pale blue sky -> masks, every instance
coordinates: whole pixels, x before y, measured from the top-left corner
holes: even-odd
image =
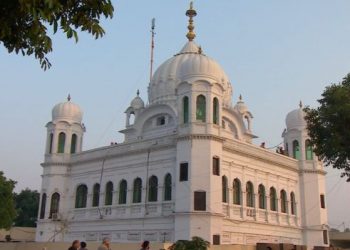
[[[44,73],[34,59],[8,54],[0,45],[0,139],[0,168],[8,176],[18,181],[17,190],[27,187],[40,189],[40,178],[46,132],[45,125],[50,119],[52,107],[71,93],[73,101],[79,104],[84,110],[84,122],[87,128],[84,143],[84,149],[105,145],[112,141],[122,141],[122,136],[116,132],[124,127],[124,112],[139,87],[142,98],[147,99],[149,61],[150,19],[156,17],[156,32],[155,67],[179,51],[185,42],[187,19],[184,14],[189,4],[186,0],[167,1],[161,0],[120,0],[115,2],[115,18],[103,22],[107,35],[98,41],[85,34],[80,34],[79,44],[75,44],[73,40],[66,40],[62,34],[56,34],[53,39],[54,52],[49,56],[53,67]],[[202,46],[204,53],[214,58],[222,65],[232,82],[235,102],[241,93],[254,116],[254,131],[260,138],[256,142],[265,141],[269,147],[280,143],[286,114],[297,106],[300,99],[306,104],[314,106],[325,86],[332,82],[339,82],[350,70],[350,0],[327,0],[289,1],[270,0],[266,1],[226,0],[214,1],[196,0],[195,5],[198,15],[195,19],[196,42]],[[331,226],[345,221],[349,227],[350,217],[347,212],[350,208],[350,201],[341,197],[350,191],[350,185],[339,179],[336,172],[330,170],[328,185],[328,199]]]

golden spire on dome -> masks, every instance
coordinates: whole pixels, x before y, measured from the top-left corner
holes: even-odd
[[[186,35],[189,41],[193,41],[196,36],[194,32],[194,27],[195,29],[193,22],[193,16],[194,18],[197,14],[196,10],[193,9],[193,1],[190,2],[190,7],[186,12],[186,16],[190,17],[189,18],[189,23],[187,27],[188,29],[188,33]]]

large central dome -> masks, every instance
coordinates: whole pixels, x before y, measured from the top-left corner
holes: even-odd
[[[186,16],[189,16],[188,32],[186,36],[189,40],[181,50],[180,52],[160,65],[152,77],[149,87],[149,100],[150,104],[156,103],[173,102],[176,100],[176,93],[179,85],[184,82],[192,84],[198,81],[205,81],[211,84],[218,84],[222,86],[223,102],[224,105],[230,105],[232,96],[232,88],[228,78],[221,66],[214,60],[204,54],[203,53],[201,47],[197,46],[193,41],[196,36],[194,32],[194,25],[193,18],[198,14],[193,8],[193,4],[191,1],[190,9],[186,11]]]
[[[186,81],[190,83],[194,79],[202,79],[210,82],[211,83],[218,83],[224,88],[224,101],[231,103],[232,88],[228,78],[221,66],[216,61],[202,53],[202,49],[196,45],[194,41],[188,41],[179,53],[161,64],[154,74],[149,87],[149,97],[150,103],[154,103],[165,100],[172,100],[175,98],[176,90],[179,84]]]

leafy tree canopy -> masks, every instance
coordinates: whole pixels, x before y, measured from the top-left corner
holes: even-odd
[[[348,182],[350,179],[350,130],[349,126],[350,122],[350,73],[340,83],[327,86],[322,95],[322,98],[318,100],[320,107],[313,109],[309,107],[305,108],[306,116],[307,126],[311,139],[311,143],[314,147],[314,151],[325,164],[341,170],[341,177],[346,177]]]
[[[40,195],[36,190],[24,189],[26,190],[22,190],[19,194],[15,194],[14,196],[15,202],[15,207],[17,212],[17,216],[14,221],[15,226],[28,227],[36,227],[36,223],[38,211]]]
[[[207,250],[210,244],[202,238],[194,236],[196,237],[192,237],[192,240],[179,240],[167,249],[169,250]]]
[[[23,56],[34,54],[35,58],[39,60],[41,67],[45,70],[51,66],[51,65],[46,55],[52,51],[52,41],[50,37],[47,33],[47,28],[52,27],[54,34],[59,29],[63,31],[68,38],[74,38],[77,43],[78,39],[77,30],[85,31],[92,34],[96,39],[103,36],[105,32],[100,25],[100,17],[112,18],[114,9],[111,0],[0,0],[0,41],[7,49],[9,53],[15,52],[17,54],[21,52]]]
[[[14,217],[15,219],[16,214],[13,196],[13,190],[15,186],[16,182],[10,179],[7,179],[2,171],[0,171],[0,224],[0,228],[2,228],[9,229],[12,225]]]

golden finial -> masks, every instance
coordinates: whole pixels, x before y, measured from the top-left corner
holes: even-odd
[[[67,99],[69,102],[71,99],[71,95],[69,93]]]
[[[187,37],[189,41],[193,41],[196,36],[193,30],[194,30],[193,17],[194,17],[198,14],[197,13],[193,8],[193,1],[190,2],[190,7],[186,12],[186,16],[190,17],[189,18],[189,23],[187,27],[188,28],[188,32],[186,36]]]
[[[242,101],[242,95],[240,93],[239,100]]]

